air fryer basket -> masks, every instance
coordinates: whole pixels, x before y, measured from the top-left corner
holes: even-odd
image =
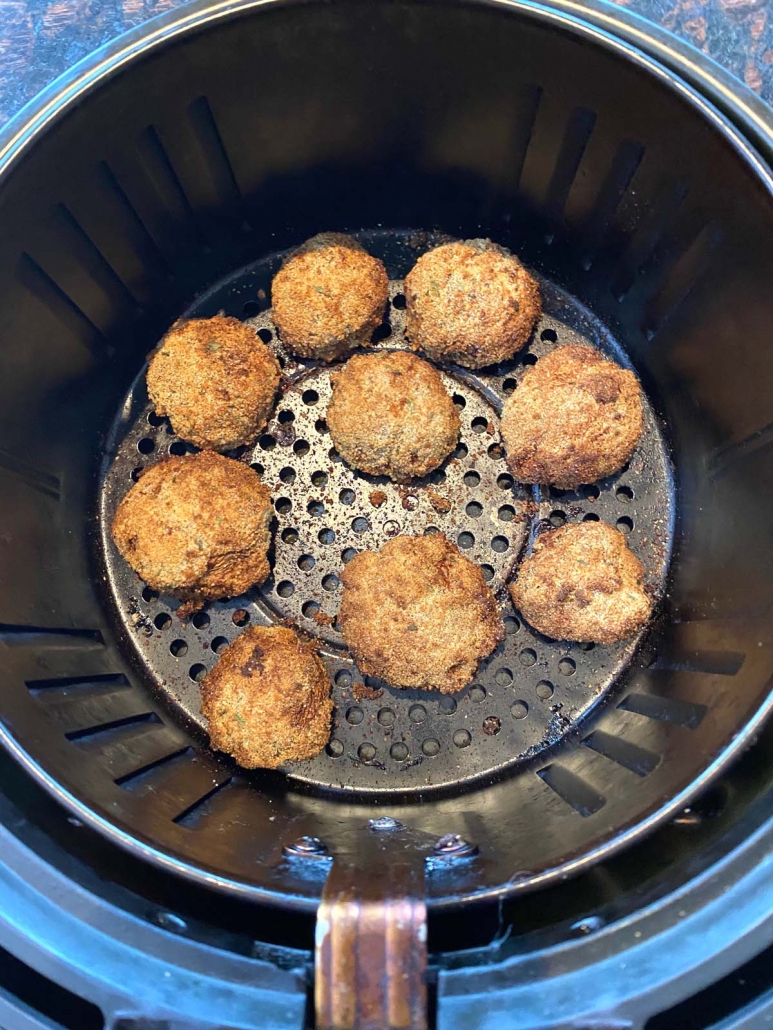
[[[748,740],[770,705],[772,568],[773,360],[768,342],[773,264],[773,208],[769,173],[727,123],[681,83],[631,49],[516,3],[394,1],[275,3],[214,9],[208,26],[148,46],[9,147],[0,184],[0,369],[0,625],[2,742],[49,790],[84,817],[147,859],[235,894],[312,911],[318,904],[332,856],[334,873],[367,862],[387,876],[368,821],[388,815],[421,842],[458,834],[471,845],[427,867],[426,900],[439,907],[531,888],[588,863],[675,810]],[[600,517],[630,520],[631,542],[662,577],[674,533],[668,583],[653,630],[592,693],[604,655],[566,647],[537,656],[555,669],[538,676],[527,664],[494,662],[489,694],[466,690],[449,718],[434,698],[356,697],[356,719],[336,716],[349,737],[318,762],[350,772],[242,775],[208,750],[195,713],[196,666],[213,664],[218,636],[233,637],[248,617],[272,617],[264,593],[210,608],[197,626],[180,627],[168,605],[125,580],[103,544],[100,502],[110,507],[110,469],[121,468],[128,486],[130,447],[163,451],[175,439],[147,421],[137,377],[158,336],[180,313],[239,313],[268,328],[265,289],[281,252],[325,228],[362,232],[398,281],[432,233],[490,237],[513,248],[543,279],[551,303],[531,351],[577,335],[628,356],[652,404],[652,448],[644,452],[652,494],[636,495],[647,479],[602,484]],[[558,684],[569,659],[573,726],[541,727],[530,751],[523,729],[547,713],[537,680]],[[497,404],[497,390],[523,370],[522,358],[481,384],[458,380],[464,404]],[[596,500],[545,496],[537,515],[582,518]],[[382,768],[360,751],[367,725]],[[399,742],[421,763],[410,781]],[[647,528],[658,513],[667,525],[658,542]],[[325,642],[333,664],[341,658],[332,629]],[[466,727],[472,743],[462,748],[453,738]],[[453,728],[427,734],[424,719]],[[275,576],[274,608],[286,613]]]

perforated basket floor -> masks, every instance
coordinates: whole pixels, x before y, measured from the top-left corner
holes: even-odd
[[[498,418],[503,398],[515,388],[526,367],[552,347],[571,342],[589,343],[625,365],[628,361],[605,327],[558,287],[543,281],[544,314],[529,346],[513,361],[477,373],[451,367],[440,370],[462,418],[460,445],[438,471],[405,487],[352,471],[334,451],[325,420],[332,368],[289,360],[277,340],[266,299],[282,255],[272,255],[213,288],[185,313],[185,317],[208,317],[220,311],[249,320],[282,361],[285,376],[275,415],[255,446],[232,454],[256,469],[271,490],[276,515],[273,574],[261,588],[242,597],[212,604],[183,621],[177,616],[178,603],[147,588],[119,557],[108,534],[115,508],[142,470],[166,454],[191,450],[149,406],[142,369],[126,397],[108,447],[101,490],[101,531],[111,589],[123,624],[151,683],[204,732],[198,684],[224,647],[250,623],[291,622],[318,641],[333,684],[335,710],[328,749],[312,761],[287,765],[289,776],[324,788],[405,793],[452,785],[493,774],[534,755],[555,742],[610,691],[640,642],[640,637],[610,648],[547,640],[522,621],[509,602],[506,585],[529,538],[542,528],[590,519],[606,521],[626,533],[657,597],[664,589],[671,544],[672,494],[668,455],[657,417],[645,401],[645,432],[628,466],[615,476],[575,492],[534,489],[512,482],[501,447]],[[337,627],[341,568],[359,550],[377,548],[396,534],[443,532],[480,566],[500,600],[508,636],[481,668],[473,684],[455,696],[394,688],[360,674],[348,654]],[[405,348],[402,276],[435,240],[429,233],[360,233],[362,244],[385,260],[391,279],[389,309],[375,339],[378,348]]]

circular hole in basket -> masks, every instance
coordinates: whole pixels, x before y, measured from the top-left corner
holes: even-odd
[[[549,700],[553,695],[554,690],[553,685],[550,681],[542,680],[536,686],[536,695],[542,700]]]
[[[276,593],[283,598],[289,598],[295,593],[295,585],[290,580],[284,580],[279,583],[276,588]]]
[[[283,424],[287,424],[292,422],[295,418],[295,414],[290,410],[285,409],[279,412],[278,417],[278,421]]]
[[[321,544],[326,545],[332,544],[335,540],[336,536],[335,531],[328,527],[326,527],[318,532],[318,539]]]
[[[476,684],[470,687],[469,694],[470,701],[474,703],[482,703],[486,697],[486,692],[485,688]]]
[[[427,715],[426,708],[420,704],[414,704],[409,710],[409,718],[411,722],[418,724],[425,721]]]
[[[395,742],[390,748],[390,756],[396,761],[404,761],[408,758],[409,752],[408,748],[403,742]]]
[[[186,443],[182,441],[174,441],[169,446],[168,450],[171,455],[176,456],[184,456],[188,451],[188,447]]]
[[[173,657],[177,658],[182,657],[188,652],[188,645],[186,641],[182,639],[174,639],[169,646],[169,650]]]
[[[353,490],[347,488],[340,491],[339,496],[339,500],[342,504],[347,505],[351,505],[354,501],[356,496]]]
[[[281,497],[275,501],[275,507],[278,513],[284,515],[288,514],[292,509],[292,502],[289,498]]]
[[[582,521],[585,522],[600,522],[600,516],[594,512],[591,512],[584,515]]]
[[[558,662],[558,668],[561,673],[566,676],[570,676],[574,674],[576,670],[576,664],[572,658],[564,657]]]
[[[144,470],[144,466],[135,466],[130,473],[130,477],[133,482],[138,482],[141,477]]]
[[[634,492],[629,486],[619,486],[616,491],[616,499],[622,503],[630,503],[634,497]]]
[[[468,488],[475,488],[480,484],[481,478],[479,474],[473,470],[471,470],[464,474],[463,481]]]
[[[556,343],[558,338],[557,334],[554,330],[549,328],[543,330],[540,335],[541,340],[547,342]]]
[[[247,610],[240,608],[233,611],[232,620],[233,624],[238,627],[242,627],[248,624],[250,620],[250,616]]]
[[[461,459],[467,456],[469,452],[467,446],[463,442],[459,442],[453,452],[453,458],[457,459]]]
[[[442,695],[439,702],[439,710],[444,714],[453,714],[457,708],[457,703],[454,697],[446,695]]]
[[[323,487],[327,484],[328,478],[327,474],[320,470],[318,470],[312,473],[311,480],[312,484],[317,487]]]
[[[514,482],[513,477],[508,474],[500,474],[497,479],[497,486],[503,490],[508,490],[512,489]]]
[[[364,534],[370,529],[370,525],[366,517],[358,516],[351,523],[353,531],[358,534]]]
[[[503,446],[499,443],[492,443],[488,448],[487,452],[489,457],[493,460],[500,460],[504,458],[505,454]]]
[[[306,601],[302,607],[302,615],[307,618],[314,619],[314,617],[320,610],[320,605],[314,601]]]
[[[469,746],[471,742],[471,734],[466,729],[459,729],[453,733],[453,742],[456,747],[461,748],[465,748]]]
[[[365,763],[371,762],[376,756],[376,750],[375,746],[369,743],[362,743],[358,750],[358,756],[361,761]]]
[[[401,310],[406,308],[406,299],[404,293],[397,293],[392,300],[392,305],[396,308]]]
[[[261,305],[256,301],[248,301],[243,304],[242,310],[245,317],[250,318],[256,317],[261,312]]]
[[[579,649],[585,652],[591,652],[595,647],[595,643],[588,641],[578,643]]]
[[[257,333],[262,342],[268,344],[273,338],[273,334],[271,330],[267,328],[260,328]]]
[[[461,394],[455,393],[452,398],[454,404],[459,411],[463,410],[466,406],[466,400]]]
[[[137,450],[142,454],[146,455],[152,453],[155,448],[155,442],[150,438],[141,438],[137,444]]]
[[[288,527],[283,530],[281,534],[281,538],[284,543],[293,544],[297,542],[299,538],[298,530],[292,527]]]
[[[377,714],[377,719],[380,725],[386,727],[390,727],[394,724],[396,717],[394,710],[387,708],[381,708]]]
[[[358,553],[357,549],[349,547],[344,550],[341,555],[341,558],[344,564],[348,564]]]
[[[338,578],[335,574],[328,574],[323,577],[321,584],[324,590],[328,592],[334,592],[338,587],[340,582]]]
[[[196,663],[189,668],[188,674],[191,680],[199,683],[203,679],[207,671],[205,666],[200,663]]]
[[[440,485],[445,482],[446,478],[447,478],[446,473],[442,468],[438,468],[431,473],[428,480],[434,485]]]
[[[472,547],[475,541],[473,534],[466,532],[461,532],[457,538],[457,543],[460,548],[465,549]]]
[[[488,564],[482,564],[480,567],[485,581],[490,582],[493,580],[495,572],[494,567]]]
[[[329,432],[329,428],[327,423],[325,419],[318,419],[315,423],[315,429],[320,435],[324,435]]]
[[[472,518],[476,518],[480,517],[483,511],[483,505],[476,501],[473,501],[468,503],[465,510],[467,515]]]
[[[316,566],[315,558],[310,554],[302,554],[297,560],[298,567],[304,571],[310,571]]]
[[[264,466],[258,462],[251,462],[250,467],[258,476],[262,476],[264,474],[265,470]]]
[[[307,505],[307,512],[314,517],[321,517],[325,512],[324,504],[318,500],[312,500]]]
[[[517,387],[517,380],[513,377],[506,377],[502,383],[502,391],[505,396],[511,395]]]
[[[142,598],[147,602],[151,602],[157,600],[159,596],[158,592],[151,588],[147,586],[142,589]]]
[[[511,707],[511,713],[515,719],[520,720],[526,717],[528,713],[528,706],[525,702],[517,701]]]
[[[358,706],[353,706],[346,710],[346,721],[355,726],[363,722],[364,716],[364,712],[362,708]]]
[[[335,673],[335,682],[337,686],[344,687],[349,687],[353,680],[351,672],[347,669],[342,669]]]
[[[286,466],[279,471],[279,478],[281,482],[287,485],[291,485],[295,481],[296,475],[295,469],[289,466]]]
[[[507,616],[503,619],[506,635],[515,635],[521,628],[521,623],[515,616]]]
[[[197,629],[203,629],[208,627],[210,623],[210,617],[206,612],[198,611],[191,616],[191,624]]]
[[[219,655],[223,652],[228,645],[229,642],[227,638],[223,636],[216,636],[210,645],[213,652]]]
[[[538,359],[536,355],[530,353],[526,353],[523,357],[523,364],[529,366],[535,365]]]
[[[495,674],[495,682],[500,686],[507,687],[513,682],[514,677],[512,672],[509,668],[503,667],[498,670]]]
[[[536,652],[530,648],[524,648],[519,655],[519,659],[522,665],[526,667],[531,667],[536,663],[537,657]]]
[[[310,451],[310,445],[305,439],[298,439],[293,445],[293,452],[299,456],[304,456]]]
[[[627,516],[625,516],[618,519],[616,523],[617,528],[623,535],[627,535],[631,533],[634,527],[633,519]]]
[[[549,514],[548,520],[553,527],[558,528],[566,524],[567,519],[566,517],[566,513],[560,510],[554,510]]]
[[[506,552],[509,546],[509,539],[503,536],[495,536],[491,542],[491,546],[494,551],[498,553],[502,553]]]
[[[267,451],[273,450],[276,445],[276,440],[273,435],[266,433],[259,438],[259,445],[262,450]]]
[[[422,744],[422,750],[423,754],[429,757],[433,757],[437,756],[440,750],[440,742],[435,738],[426,738]]]
[[[342,742],[336,739],[332,739],[326,746],[326,752],[330,758],[338,758],[342,756],[344,749]]]
[[[600,495],[600,488],[594,484],[590,485],[582,486],[582,494],[588,501],[594,501],[598,499]]]
[[[302,395],[302,402],[308,406],[313,406],[317,404],[319,400],[319,395],[314,389],[306,389]]]
[[[155,411],[150,411],[147,416],[147,421],[150,425],[154,427],[158,427],[162,425],[164,421],[163,417],[158,415]]]
[[[497,735],[501,729],[501,720],[496,716],[489,716],[483,720],[482,727],[484,734],[491,736]]]
[[[487,419],[480,416],[478,416],[472,419],[471,426],[474,433],[481,434],[487,430],[489,423]]]

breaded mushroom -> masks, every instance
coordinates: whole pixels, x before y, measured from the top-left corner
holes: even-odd
[[[633,373],[606,359],[596,349],[583,345],[568,345],[554,349],[526,371],[517,389],[505,400],[500,429],[509,465],[515,477],[523,483],[550,484],[563,489],[573,489],[612,474],[624,466],[631,456],[642,433],[643,415],[640,386]]]
[[[244,464],[207,450],[193,455],[171,457],[148,469],[120,502],[112,526],[113,539],[122,556],[147,584],[160,592],[193,602],[238,595],[265,580],[269,573],[270,520],[273,512],[269,492],[254,471]]]
[[[383,263],[371,255],[353,238],[341,233],[322,233],[307,241],[288,258],[274,278],[271,286],[273,318],[281,340],[288,350],[299,357],[333,361],[357,347],[368,344],[374,331],[382,320],[388,297],[388,278]]]
[[[439,466],[457,444],[460,430],[460,419],[453,401],[436,369],[416,356],[403,350],[369,355],[354,355],[332,379],[332,396],[326,416],[332,440],[341,457],[354,468],[372,475],[386,475],[399,482],[426,475]]]
[[[524,559],[515,582],[509,588],[514,605],[534,628],[550,638],[610,645],[630,637],[643,627],[651,615],[652,602],[644,588],[644,569],[619,531],[603,522],[584,522],[545,532],[537,537],[532,554]]]
[[[175,432],[182,438],[202,448],[226,450],[254,441],[270,416],[281,375],[280,367],[275,357],[250,327],[235,318],[217,316],[212,318],[178,322],[169,330],[151,360],[147,373],[148,392],[158,414],[168,417]]]
[[[405,279],[406,315],[406,332],[413,349],[420,349],[436,362],[453,362],[472,368],[479,368],[509,359],[528,342],[541,311],[541,300],[537,282],[513,254],[488,240],[477,239],[441,245],[421,256]]]
[[[232,755],[243,768],[277,768],[285,763],[310,759],[322,750],[330,738],[333,703],[330,698],[330,682],[324,666],[313,647],[288,628],[254,626],[247,629],[225,648],[218,662],[201,682],[202,713],[208,720],[211,747]]]
[[[342,574],[343,594],[339,617],[344,639],[362,673],[379,677],[396,687],[437,690],[445,694],[459,691],[473,679],[479,664],[503,639],[504,630],[493,592],[486,583],[480,568],[467,559],[439,532],[429,536],[402,536],[392,539],[377,552],[361,552],[347,564]]]

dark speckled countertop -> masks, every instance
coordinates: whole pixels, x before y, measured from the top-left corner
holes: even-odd
[[[181,5],[180,0],[0,0],[0,125],[6,121],[51,80],[93,50],[126,30],[140,25],[154,15]],[[772,0],[619,0],[620,5],[649,19],[695,45],[723,65],[769,103],[773,103],[773,19],[770,11]]]

